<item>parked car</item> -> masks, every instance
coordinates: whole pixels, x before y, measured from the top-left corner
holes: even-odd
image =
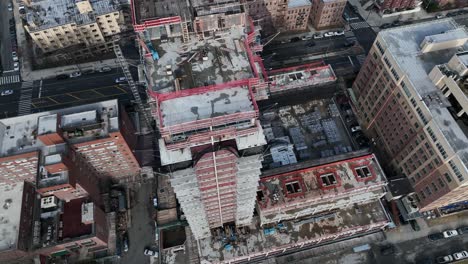
[[[447,230],[443,232],[444,237],[447,238],[453,237],[459,235],[457,231],[455,230]]]
[[[108,72],[112,70],[111,67],[105,66],[103,68],[102,66],[99,70],[99,72],[102,72],[100,73],[104,72]]]
[[[13,11],[12,3],[11,2],[7,4],[9,5],[6,7],[8,7],[8,11]]]
[[[468,232],[468,226],[464,226],[466,227],[461,227],[457,228],[457,232],[461,235],[462,234],[467,234]]]
[[[69,77],[69,75],[63,74],[59,74],[61,75],[57,75],[56,78],[58,80],[62,80],[70,78]]]
[[[444,17],[444,15],[442,14],[437,14],[435,18],[438,19],[440,19]]]
[[[19,66],[19,62],[14,62],[13,67],[14,67],[14,71],[19,71],[20,67]]]
[[[344,31],[342,30],[337,31],[333,32],[335,36],[339,36],[344,35]]]
[[[153,200],[153,204],[154,208],[157,208],[158,206],[158,201],[157,197],[154,197]]]
[[[115,83],[118,84],[126,82],[126,77],[118,77],[115,79]]]
[[[314,40],[315,39],[319,39],[323,38],[323,35],[319,34],[321,33],[317,33],[313,35]]]
[[[381,254],[385,256],[393,254],[395,251],[394,247],[392,246],[394,245],[388,245],[384,246],[380,248]]]
[[[157,257],[158,256],[158,252],[154,250],[147,248],[144,251],[144,255],[149,256],[153,256]]]
[[[70,73],[69,77],[72,78],[80,77],[82,75],[80,71],[76,71],[71,73]]]
[[[86,70],[82,73],[87,74],[92,74],[96,72],[92,69],[88,69],[90,70]]]
[[[13,94],[13,90],[9,90],[11,89],[7,90],[3,90],[0,94],[1,96],[5,96]]]
[[[326,32],[325,34],[324,32],[324,37],[330,37],[335,36],[334,32]]]
[[[360,126],[354,126],[350,128],[352,133],[357,132],[362,130]]]
[[[466,251],[463,251],[455,253],[454,252],[453,256],[455,260],[459,260],[468,258],[468,252]]]
[[[12,58],[14,62],[17,62],[19,60],[17,55],[16,51],[12,51]]]
[[[311,36],[302,36],[301,39],[304,40],[308,40],[312,38]]]
[[[453,261],[453,257],[450,255],[446,255],[448,256],[441,256],[436,258],[437,263],[441,264],[445,263],[449,263],[449,262]]]
[[[388,23],[385,23],[381,25],[380,28],[382,29],[386,29],[392,27],[392,25]]]
[[[297,37],[293,37],[292,39],[291,37],[291,42],[297,42],[301,40],[301,38]]]
[[[444,235],[441,233],[436,233],[428,235],[428,238],[433,241],[437,240],[444,239]]]
[[[355,45],[355,41],[349,41],[347,39],[343,45],[345,47],[351,47]]]
[[[410,220],[409,222],[411,226],[414,231],[420,231],[420,227],[416,220]]]

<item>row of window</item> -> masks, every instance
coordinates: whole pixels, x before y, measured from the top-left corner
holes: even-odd
[[[447,185],[446,184],[442,178],[443,177],[438,177],[437,180],[438,185],[434,182],[431,182],[430,184],[423,188],[423,190],[419,192],[418,198],[421,197],[422,199],[426,199],[427,198],[433,194],[437,193],[439,191],[439,187],[442,188],[443,188]],[[452,182],[452,179],[449,173],[444,173],[445,180],[449,183]]]

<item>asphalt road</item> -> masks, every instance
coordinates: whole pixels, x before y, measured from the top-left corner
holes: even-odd
[[[13,70],[13,61],[11,55],[11,40],[9,28],[9,19],[13,17],[13,12],[9,11],[8,10],[7,6],[10,0],[2,0],[0,3],[0,36],[1,38],[0,51],[2,66],[4,71]]]
[[[37,112],[58,109],[83,104],[112,99],[119,99],[120,103],[125,104],[129,104],[133,98],[133,96],[127,84],[119,85],[115,83],[115,78],[123,76],[121,69],[113,69],[111,72],[103,73],[83,74],[81,77],[62,80],[51,79],[39,80],[33,82],[31,103],[31,112]],[[14,94],[6,96],[0,96],[0,118],[16,116],[18,113],[18,105],[20,102],[20,83],[12,85],[9,85],[8,89],[13,89]],[[139,95],[145,98],[146,94],[143,86]],[[136,68],[131,69],[132,73],[136,74]]]
[[[128,252],[123,253],[120,263],[126,264],[127,263],[133,263],[146,264],[150,262],[150,257],[143,254],[144,249],[147,247],[152,247],[155,242],[155,229],[154,222],[151,217],[154,210],[152,206],[153,204],[151,198],[153,196],[154,178],[142,183],[137,187],[133,189],[131,202],[132,206],[131,210],[132,220],[131,226],[128,230],[129,240],[129,248]]]

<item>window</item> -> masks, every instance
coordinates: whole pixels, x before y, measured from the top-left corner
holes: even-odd
[[[385,53],[384,52],[384,51],[379,41],[378,42],[377,40],[376,45],[381,54]]]
[[[337,182],[334,174],[330,173],[330,174],[321,175],[320,177],[322,181],[323,185],[324,186],[328,186],[337,184]]]
[[[429,134],[431,138],[434,143],[437,142],[437,139],[431,127],[427,127],[427,131]]]
[[[458,168],[452,160],[450,160],[449,163],[450,166],[460,182],[464,181],[464,178]]]
[[[448,183],[452,182],[452,179],[449,173],[445,173],[444,175]]]
[[[396,71],[395,69],[391,69],[391,72],[395,79],[396,80],[398,81],[400,78],[400,77]]]
[[[445,150],[441,144],[440,143],[436,143],[436,145],[439,151],[444,159],[447,159],[448,156]]]
[[[358,176],[361,178],[367,178],[372,176],[372,175],[368,167],[365,166],[361,167],[355,168],[355,172],[356,171]]]
[[[411,94],[406,85],[404,81],[402,81],[401,84],[401,86],[407,97],[410,98],[411,96]]]
[[[431,184],[434,191],[435,192],[439,191],[438,190],[438,189],[437,185],[433,182]]]
[[[446,187],[445,186],[445,184],[441,177],[439,177],[438,180],[439,186],[442,188]]]
[[[292,181],[294,182],[289,182],[285,184],[287,193],[290,194],[301,192],[302,192],[302,189],[300,183],[297,181]]]
[[[422,110],[418,107],[417,106],[416,110],[420,118],[424,124],[425,126],[428,122],[423,113],[422,114]]]
[[[426,186],[425,189],[425,191],[427,195],[428,196],[432,195],[432,192],[429,186]]]

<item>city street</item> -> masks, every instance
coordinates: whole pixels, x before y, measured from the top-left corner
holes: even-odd
[[[2,67],[4,71],[8,71],[13,70],[13,62],[11,54],[12,50],[11,39],[9,27],[9,21],[13,16],[13,12],[8,10],[7,6],[10,1],[0,1],[0,35],[1,39],[0,48],[0,52]]]
[[[154,231],[155,229],[154,222],[152,219],[152,213],[154,210],[152,205],[151,197],[153,197],[153,193],[154,183],[153,179],[146,179],[147,182],[137,183],[137,186],[131,190],[131,197],[130,201],[132,206],[131,209],[131,226],[128,230],[129,240],[129,248],[128,252],[123,252],[120,264],[121,263],[137,263],[141,264],[150,263],[150,257],[143,254],[144,248],[154,245],[155,241],[155,235]]]

